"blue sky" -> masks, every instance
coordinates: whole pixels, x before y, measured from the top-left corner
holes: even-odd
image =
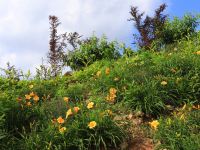
[[[140,10],[145,12],[150,15],[153,13],[154,9],[164,2],[166,2],[168,6],[166,12],[170,17],[175,16],[182,16],[185,12],[200,13],[200,5],[198,0],[189,1],[183,0],[108,0],[56,0],[0,0],[0,68],[5,66],[6,62],[10,62],[17,67],[26,71],[30,68],[33,73],[36,67],[40,65],[42,57],[45,58],[48,51],[49,31],[49,26],[48,15],[57,15],[62,23],[59,27],[59,31],[60,33],[77,31],[85,37],[90,36],[94,31],[97,36],[100,36],[105,33],[110,40],[117,40],[124,43],[130,47],[132,42],[133,26],[132,22],[128,22],[127,19],[131,17],[129,13],[131,5],[138,6]]]
[[[200,2],[197,0],[190,0],[192,1],[184,0],[173,0],[173,1],[171,0],[170,5],[168,9],[169,9],[169,14],[172,16],[181,16],[185,13],[187,12],[196,13],[200,13]]]

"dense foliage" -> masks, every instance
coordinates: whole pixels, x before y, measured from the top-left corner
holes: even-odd
[[[80,70],[80,69],[89,65],[90,65],[96,61],[104,59],[116,59],[120,57],[120,49],[117,43],[115,42],[108,42],[105,36],[100,39],[95,36],[93,36],[85,40],[81,43],[79,48],[74,49],[73,51],[69,51],[69,53],[67,53],[66,58],[67,65],[71,67],[74,70]]]
[[[179,40],[187,37],[192,35],[196,33],[196,30],[200,22],[199,23],[200,16],[198,15],[194,16],[190,14],[185,14],[183,18],[174,17],[174,19],[172,20],[168,19],[166,22],[166,23],[162,32],[162,35],[160,41],[161,42],[165,45],[167,44],[171,44]]]

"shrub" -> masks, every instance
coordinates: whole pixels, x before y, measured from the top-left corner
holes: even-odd
[[[82,43],[79,48],[75,49],[74,51],[70,51],[67,55],[66,61],[68,66],[69,66],[74,70],[78,70],[91,64],[98,60],[107,59],[116,59],[120,57],[119,48],[118,50],[117,43],[115,42],[107,42],[106,37],[102,37],[101,40],[94,36],[91,37],[83,42]]]
[[[160,43],[161,42],[164,44],[162,45],[171,44],[181,39],[192,35],[195,34],[197,28],[200,22],[199,21],[200,17],[199,15],[193,16],[191,14],[187,14],[182,18],[175,17],[173,20],[170,20],[168,19],[165,24],[164,28],[161,34],[163,34],[162,35],[160,39]]]

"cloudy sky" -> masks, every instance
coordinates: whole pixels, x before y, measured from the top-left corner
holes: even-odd
[[[128,46],[131,46],[132,40],[133,28],[132,23],[127,21],[130,16],[129,11],[131,5],[138,6],[141,11],[144,11],[148,14],[152,14],[154,9],[158,7],[161,3],[166,2],[168,6],[166,13],[172,16],[181,16],[186,12],[191,12],[195,13],[200,12],[200,6],[197,0],[190,1],[186,0],[0,0],[0,67],[5,67],[6,62],[9,62],[17,67],[22,69],[25,71],[29,69],[34,72],[35,68],[41,64],[42,57],[46,57],[49,47],[48,43],[49,39],[49,24],[48,15],[57,15],[62,23],[59,27],[59,33],[76,31],[85,37],[90,36],[94,31],[97,36],[100,36],[105,33],[109,39],[116,40],[123,42]]]

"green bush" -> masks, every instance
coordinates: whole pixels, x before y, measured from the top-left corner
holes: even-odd
[[[116,42],[108,42],[105,36],[100,39],[94,36],[93,36],[83,42],[80,46],[79,48],[69,52],[66,57],[66,61],[67,65],[71,67],[74,70],[78,70],[91,64],[98,60],[107,59],[116,59],[120,57],[119,48]]]
[[[188,37],[193,35],[196,34],[197,26],[198,28],[200,21],[199,23],[200,15],[198,15],[194,16],[190,14],[185,14],[183,18],[173,17],[175,18],[171,20],[169,19],[167,20],[163,29],[160,34],[161,34],[160,38],[156,40],[153,42],[153,46],[156,46],[157,49],[159,49],[170,44],[172,44],[178,41],[179,41],[184,38],[188,38]]]

